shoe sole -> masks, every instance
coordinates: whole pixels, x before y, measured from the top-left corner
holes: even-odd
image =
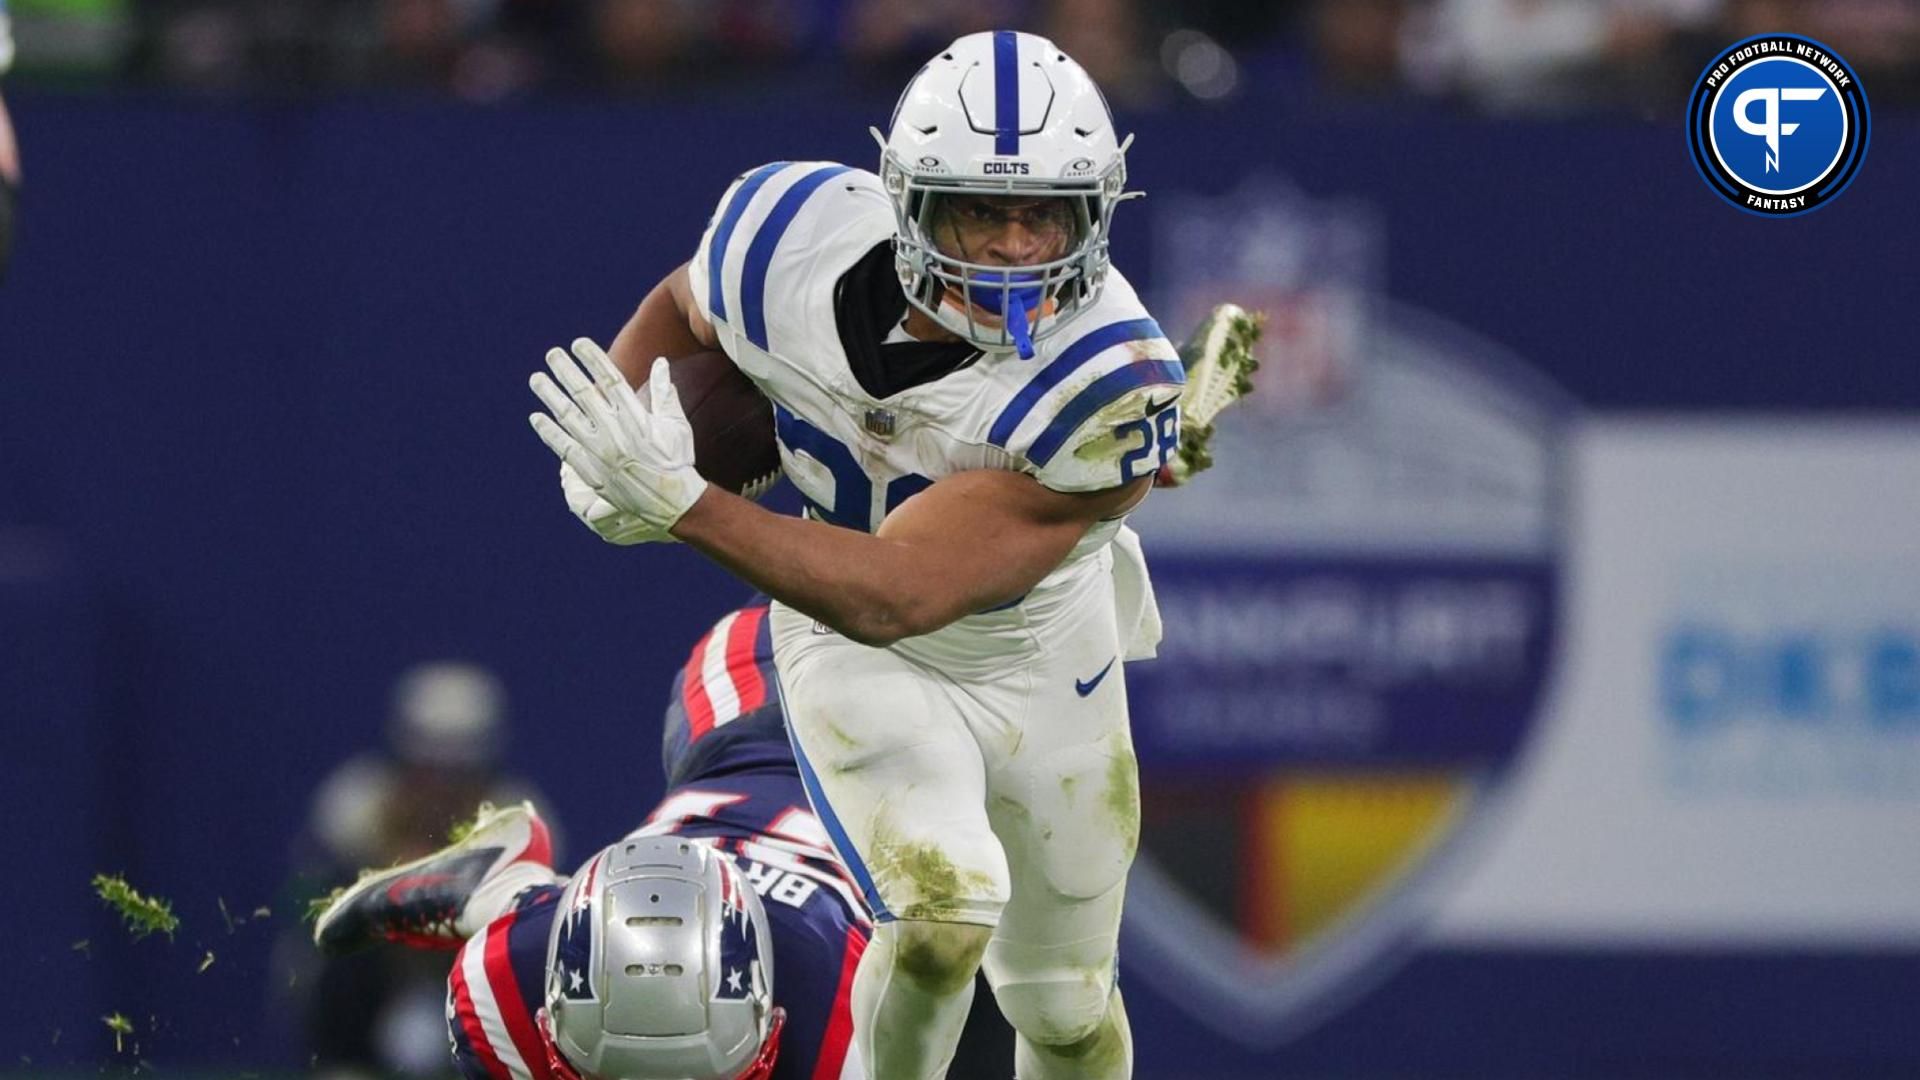
[[[1201,324],[1180,352],[1189,384],[1182,395],[1181,438],[1177,453],[1181,467],[1177,479],[1183,481],[1213,464],[1209,446],[1213,433],[1213,422],[1222,411],[1253,390],[1252,376],[1260,364],[1252,349],[1261,335],[1261,318],[1231,303],[1218,305]]]

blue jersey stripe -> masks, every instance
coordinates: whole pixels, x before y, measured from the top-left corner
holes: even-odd
[[[1094,357],[1112,347],[1127,342],[1165,336],[1158,325],[1151,317],[1108,324],[1077,339],[1019,391],[996,419],[989,433],[989,443],[1005,448],[1014,431],[1046,394]]]
[[[544,997],[546,974],[546,955],[553,914],[564,891],[559,885],[539,885],[525,889],[514,897],[512,910],[517,917],[508,930],[508,952],[519,1008],[523,1009],[530,1027]]]
[[[728,245],[741,217],[757,192],[773,174],[786,166],[788,162],[775,162],[763,166],[748,175],[726,206],[708,251],[708,279],[709,309],[714,320],[724,322],[727,313],[723,288],[723,266]]]
[[[1036,466],[1044,467],[1078,428],[1093,415],[1133,390],[1153,384],[1181,385],[1185,381],[1183,368],[1177,361],[1155,360],[1140,360],[1102,376],[1073,398],[1033,443],[1026,456]]]
[[[764,350],[769,348],[765,323],[764,296],[771,260],[782,236],[809,197],[826,182],[851,170],[842,164],[820,167],[799,180],[781,196],[751,242],[746,255],[740,288],[743,329],[749,341]]]
[[[876,921],[892,921],[895,917],[885,905],[878,893],[870,873],[839,820],[828,803],[814,771],[794,733],[790,716],[786,716],[787,734],[808,800],[825,827],[836,850],[859,886]],[[785,694],[781,692],[781,708],[785,717]]]
[[[754,645],[755,657],[767,692],[769,704],[778,704],[779,692],[771,635],[771,613],[769,608],[761,618],[756,632]]]
[[[995,154],[1016,156],[1019,152],[1019,138],[1020,126],[1018,84],[1019,80],[1017,39],[1014,31],[995,31],[994,43],[995,127]]]

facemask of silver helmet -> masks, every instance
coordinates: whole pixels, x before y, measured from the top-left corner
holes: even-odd
[[[909,302],[951,331],[987,350],[1013,350],[1030,359],[1036,343],[1057,332],[1096,301],[1110,264],[1109,235],[1114,207],[1139,193],[1125,193],[1125,151],[1101,92],[1082,68],[1045,38],[1008,30],[963,36],[927,64],[903,91],[887,135],[872,132],[882,148],[880,175],[896,212],[895,265]],[[1047,217],[1070,227],[1064,247],[1031,264],[1007,266],[955,246],[952,216],[961,199],[978,204],[982,197],[1034,206],[1060,199]]]
[[[543,1030],[551,1044],[556,1072],[609,1080],[758,1080],[771,1072],[783,1016],[772,1003],[773,953],[766,915],[759,899],[731,859],[696,842],[676,837],[630,838],[605,849],[568,883],[549,945]]]

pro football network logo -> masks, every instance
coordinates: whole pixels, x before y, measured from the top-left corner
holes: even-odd
[[[1696,85],[1689,106],[1689,137],[1695,163],[1710,187],[1742,210],[1768,216],[1794,216],[1824,206],[1848,186],[1865,158],[1869,135],[1869,112],[1864,90],[1852,69],[1830,49],[1814,39],[1785,34],[1753,37],[1730,46],[1707,66]]]

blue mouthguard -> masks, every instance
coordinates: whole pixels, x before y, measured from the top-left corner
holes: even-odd
[[[982,309],[1000,315],[1022,359],[1032,359],[1035,353],[1031,335],[1030,314],[1041,302],[1042,287],[1038,284],[1008,289],[1003,293],[1002,288],[1011,283],[1041,281],[1041,274],[1030,272],[1009,271],[977,273],[970,276],[968,283],[981,291],[971,292],[973,303]],[[1007,310],[1001,310],[1001,299],[1004,294],[1007,299]]]

